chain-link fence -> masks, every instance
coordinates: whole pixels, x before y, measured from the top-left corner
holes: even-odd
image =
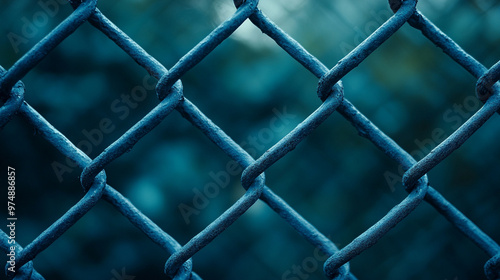
[[[500,78],[500,62],[488,69],[470,55],[418,11],[416,0],[389,1],[394,14],[332,68],[327,67],[261,12],[257,0],[235,1],[236,12],[216,28],[168,70],[109,20],[97,7],[97,0],[70,1],[75,11],[17,61],[7,70],[2,69],[0,91],[4,103],[0,109],[0,124],[2,128],[14,118],[21,117],[62,154],[76,163],[83,170],[80,177],[85,196],[32,242],[23,245],[13,242],[16,232],[1,231],[1,248],[9,257],[4,274],[10,279],[45,279],[34,268],[34,258],[50,246],[102,199],[108,202],[155,243],[171,255],[165,263],[164,273],[171,279],[202,279],[193,270],[192,257],[209,244],[259,200],[264,202],[308,241],[328,256],[324,264],[324,273],[330,279],[355,279],[356,271],[349,270],[349,261],[371,247],[424,201],[429,204],[488,255],[489,259],[484,266],[485,275],[490,279],[500,279],[500,246],[473,223],[431,185],[425,175],[457,149],[500,109],[500,96],[497,82]],[[261,156],[255,157],[236,142],[184,96],[181,79],[233,33],[246,19],[251,22],[305,68],[319,79],[317,93],[322,105]],[[418,161],[376,126],[348,101],[341,80],[399,30],[406,23],[418,30],[477,80],[476,93],[484,105],[453,133]],[[294,149],[337,110],[362,135],[404,169],[402,183],[409,195],[368,229],[340,249],[334,244],[335,236],[326,237],[266,185],[264,172]],[[88,157],[84,145],[74,144],[25,101],[24,84],[20,81],[56,47],[87,21],[106,36],[158,80],[155,90],[160,101],[158,105],[95,158]],[[112,162],[133,148],[143,137],[154,129],[175,109],[242,168],[241,185],[245,190],[244,194],[221,215],[186,243],[182,245],[140,211],[117,190],[108,184],[105,169]],[[11,203],[15,207],[15,188],[11,186]],[[102,130],[111,125],[103,121]]]

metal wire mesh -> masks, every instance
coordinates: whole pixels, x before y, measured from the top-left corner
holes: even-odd
[[[83,171],[80,177],[85,196],[47,229],[23,248],[20,244],[15,244],[17,269],[15,273],[6,269],[8,279],[44,279],[33,267],[33,259],[48,247],[96,205],[102,199],[108,202],[160,247],[170,254],[163,271],[170,279],[202,279],[193,270],[192,257],[210,243],[260,199],[287,222],[309,242],[329,256],[324,265],[324,272],[329,279],[357,279],[349,268],[349,261],[373,245],[425,200],[491,258],[483,268],[488,279],[500,279],[500,246],[474,224],[429,184],[426,174],[458,148],[500,108],[500,90],[497,82],[500,78],[500,62],[488,69],[471,56],[419,12],[416,0],[388,1],[395,14],[330,70],[258,9],[258,0],[235,0],[236,12],[220,25],[168,70],[109,20],[97,8],[97,0],[74,1],[70,4],[76,10],[7,70],[1,68],[0,91],[3,104],[0,109],[0,124],[2,128],[17,114],[36,129],[52,145],[65,156],[76,162]],[[183,95],[181,78],[225,40],[247,19],[319,79],[317,93],[323,103],[320,107],[261,156],[254,159]],[[406,23],[419,31],[428,39],[477,79],[476,94],[485,105],[453,133],[422,159],[418,161],[380,130],[345,98],[341,79],[356,67]],[[266,185],[264,172],[291,151],[336,110],[353,125],[361,136],[368,139],[389,157],[404,168],[403,185],[409,195],[364,232],[343,248],[339,248],[277,195]],[[47,54],[87,21],[104,34],[158,80],[156,91],[160,102],[157,106],[94,159],[89,158],[24,100],[24,85],[20,80],[45,58]],[[222,150],[244,168],[241,183],[246,192],[231,207],[183,246],[142,213],[119,192],[107,183],[105,167],[129,150],[174,110],[178,111]],[[10,252],[9,235],[3,230],[0,235],[0,246],[5,253]]]

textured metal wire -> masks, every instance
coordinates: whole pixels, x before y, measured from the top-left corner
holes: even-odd
[[[258,0],[235,1],[237,11],[214,30],[168,70],[109,20],[97,8],[97,0],[71,0],[74,12],[32,48],[8,70],[0,69],[0,97],[4,103],[0,108],[0,129],[18,114],[65,156],[76,162],[83,171],[80,177],[85,193],[84,197],[46,230],[24,248],[17,244],[17,266],[22,268],[14,275],[5,270],[9,279],[44,279],[33,267],[33,259],[55,241],[102,199],[110,203],[133,224],[170,255],[163,270],[170,279],[202,279],[193,270],[191,257],[201,250],[243,214],[259,199],[264,202],[313,245],[330,256],[324,265],[324,272],[329,279],[357,279],[350,271],[348,262],[362,252],[368,249],[424,201],[430,204],[453,225],[487,254],[491,259],[483,266],[488,279],[500,279],[500,246],[474,224],[429,184],[426,174],[459,147],[500,108],[500,90],[497,82],[500,78],[500,61],[489,70],[471,56],[419,12],[416,0],[389,0],[395,14],[330,70],[258,9]],[[285,51],[319,79],[317,94],[323,102],[321,106],[287,135],[257,159],[253,158],[184,96],[181,78],[225,40],[247,19],[273,40]],[[472,117],[420,161],[414,159],[393,140],[380,130],[345,98],[341,80],[390,37],[405,23],[409,23],[477,79],[476,95],[485,104]],[[404,168],[403,184],[409,195],[364,232],[343,248],[339,248],[277,195],[265,184],[264,171],[292,150],[336,110],[357,129],[360,135],[368,139],[389,157]],[[21,79],[39,63],[52,50],[86,21],[104,34],[158,80],[156,91],[160,101],[157,106],[94,159],[89,158],[26,102],[24,88]],[[231,158],[244,167],[241,182],[246,193],[219,217],[184,245],[180,244],[142,213],[119,192],[106,183],[105,167],[130,149],[174,110],[178,111]],[[0,231],[0,248],[7,253],[9,248],[7,233]]]

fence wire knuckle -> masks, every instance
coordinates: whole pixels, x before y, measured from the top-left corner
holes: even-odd
[[[97,0],[69,0],[74,11],[28,51],[7,70],[0,66],[0,130],[18,115],[64,156],[75,162],[82,171],[80,177],[84,196],[64,214],[24,248],[16,243],[17,263],[20,267],[15,274],[5,269],[7,279],[45,279],[34,268],[34,258],[50,246],[101,200],[108,202],[122,215],[165,251],[166,257],[164,272],[168,278],[178,280],[203,279],[193,271],[192,257],[209,244],[259,200],[264,202],[307,241],[329,256],[324,263],[323,270],[328,279],[356,279],[349,267],[349,261],[374,245],[424,201],[433,207],[454,226],[487,254],[489,259],[483,267],[487,279],[500,279],[500,246],[462,213],[431,185],[426,174],[463,144],[500,108],[500,61],[488,69],[466,52],[422,14],[417,8],[417,0],[389,0],[389,5],[395,14],[331,68],[327,67],[264,14],[258,7],[259,0],[233,0],[236,9],[233,15],[219,25],[169,69],[165,67],[111,21],[97,7]],[[418,30],[437,47],[477,79],[476,95],[485,104],[461,126],[423,158],[417,161],[366,117],[346,98],[342,80],[406,23]],[[322,102],[320,106],[285,136],[259,157],[255,159],[219,127],[184,95],[181,80],[185,74],[207,57],[247,19],[300,64],[318,78],[317,96]],[[364,137],[404,169],[402,183],[408,195],[371,226],[341,249],[337,246],[266,185],[265,172],[275,163],[292,151],[335,111],[344,118]],[[158,81],[155,88],[159,103],[135,124],[93,159],[78,148],[25,101],[25,89],[21,79],[32,70],[56,47],[87,21],[97,30],[104,34]],[[241,186],[246,191],[235,203],[204,229],[182,245],[139,210],[117,190],[108,184],[105,172],[107,166],[130,150],[145,136],[158,126],[174,110],[201,132],[227,155],[242,167]],[[9,253],[9,236],[0,229],[0,249]]]

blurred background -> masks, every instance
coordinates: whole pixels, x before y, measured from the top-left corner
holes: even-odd
[[[318,80],[249,22],[245,22],[232,36],[182,78],[185,96],[250,153],[259,156],[302,121],[320,105],[316,90]],[[480,105],[475,96],[475,79],[409,25],[406,25],[343,79],[346,98],[383,131],[418,159],[461,125]],[[398,166],[367,140],[359,136],[354,128],[336,112],[293,151],[266,171],[266,184],[341,248],[377,221],[407,195],[397,178]],[[60,45],[23,79],[26,87],[25,100],[74,143],[92,143],[86,151],[93,159],[159,103],[147,73],[105,36],[86,23]],[[181,207],[194,207],[196,193],[207,191],[207,185],[218,182],[211,175],[227,172],[228,157],[178,113],[174,112],[129,152],[106,167],[108,183],[130,199],[133,204],[183,245],[234,203],[244,193],[239,181],[241,173],[231,176],[227,185],[216,195],[191,215],[182,214]],[[164,279],[163,266],[169,255],[153,243],[106,202],[101,201],[65,234],[35,259],[35,268],[47,279],[115,279],[124,270],[136,279]],[[485,279],[483,266],[489,257],[426,203],[422,204],[374,246],[351,261],[351,270],[360,279]],[[323,261],[313,247],[262,202],[258,202],[228,229],[194,257],[194,270],[204,279],[326,279],[322,271]],[[17,169],[17,241],[26,246],[83,196],[79,180],[80,169],[68,166],[65,158],[19,117],[15,117],[0,133],[1,168],[10,165]],[[118,1],[99,1],[98,8],[114,23],[168,68],[236,10],[231,0],[185,1],[122,0]],[[259,6],[263,12],[327,66],[331,67],[391,16],[387,1],[261,0]],[[460,148],[429,173],[430,184],[496,241],[500,241],[499,165],[500,147],[495,139],[500,135],[500,118],[496,114]],[[442,30],[488,68],[500,59],[500,0],[438,0],[418,2],[419,9]],[[8,69],[37,42],[73,11],[63,0],[21,1],[1,0],[0,5],[0,65]],[[102,119],[110,119],[113,128],[104,132],[101,140],[96,136]],[[304,275],[287,274],[295,265],[308,270]],[[271,119],[279,117],[279,126],[270,126]],[[53,166],[66,167],[56,172]]]

